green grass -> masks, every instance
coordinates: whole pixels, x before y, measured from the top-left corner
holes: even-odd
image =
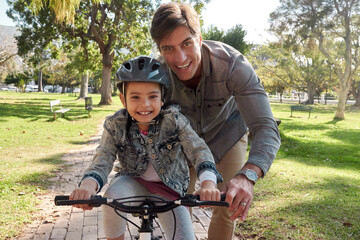
[[[309,120],[307,112],[293,112],[294,117],[290,117],[290,104],[272,103],[272,108],[275,116],[283,121],[279,127],[282,138],[282,145],[276,158],[269,172],[264,179],[259,181],[256,186],[253,205],[250,211],[250,215],[245,222],[238,222],[236,231],[239,236],[248,239],[360,239],[360,108],[348,107],[345,121],[333,121],[335,105],[315,105]]]
[[[47,179],[53,175],[55,171],[61,167],[61,156],[69,151],[80,147],[88,142],[106,116],[111,114],[121,107],[118,97],[113,98],[114,104],[110,106],[100,106],[95,105],[100,101],[100,95],[88,95],[93,98],[94,108],[90,117],[84,107],[84,100],[77,100],[76,95],[62,94],[24,93],[0,92],[0,192],[0,240],[16,236],[25,223],[30,223],[38,203],[37,196],[46,192],[46,188],[50,183]],[[56,121],[50,111],[49,100],[61,99],[62,106],[72,109],[66,113],[64,118],[58,114]]]
[[[268,174],[256,184],[254,200],[249,216],[245,222],[238,222],[236,233],[245,239],[360,239],[360,110],[355,108],[347,108],[346,119],[342,121],[333,121],[336,105],[315,105],[309,120],[307,112],[293,112],[294,117],[290,117],[290,104],[272,103],[274,115],[282,121],[280,128],[282,139],[282,146]],[[62,166],[61,156],[70,150],[75,149],[88,142],[106,116],[120,108],[120,100],[116,97],[112,98],[116,104],[101,107],[95,106],[90,118],[84,107],[84,102],[73,95],[36,93],[18,93],[0,92],[0,240],[16,236],[25,224],[32,221],[38,203],[37,196],[46,193],[46,187],[52,183],[47,180]],[[64,117],[59,117],[54,121],[49,106],[49,100],[60,99],[64,107],[72,108]],[[100,101],[100,95],[92,95],[94,104]]]

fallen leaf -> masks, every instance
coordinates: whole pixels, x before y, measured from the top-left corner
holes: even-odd
[[[346,227],[350,227],[354,224],[348,222],[344,222],[343,225]]]

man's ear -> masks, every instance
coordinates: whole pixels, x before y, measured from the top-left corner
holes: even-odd
[[[126,107],[126,103],[125,96],[121,93],[120,92],[119,97],[122,103],[123,107],[127,108]]]

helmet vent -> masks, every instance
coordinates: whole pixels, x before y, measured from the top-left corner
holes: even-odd
[[[138,62],[138,66],[139,70],[142,70],[144,67],[145,63],[145,59],[144,58],[140,58]]]
[[[159,63],[156,63],[152,65],[152,71],[154,71],[158,69],[159,69],[160,65]]]
[[[131,64],[128,62],[127,62],[122,65],[129,71],[131,70]]]

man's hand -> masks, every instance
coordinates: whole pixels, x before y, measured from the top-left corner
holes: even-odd
[[[228,210],[233,213],[230,218],[233,221],[240,216],[242,221],[246,219],[249,210],[252,203],[253,197],[253,193],[254,183],[249,180],[243,175],[237,175],[227,183],[224,190],[226,193],[226,197],[225,201],[227,201],[230,206]]]

